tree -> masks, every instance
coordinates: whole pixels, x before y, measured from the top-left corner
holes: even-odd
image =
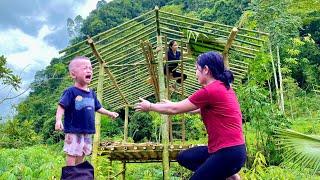
[[[0,78],[1,84],[5,85],[9,85],[11,86],[16,90],[20,87],[21,79],[18,75],[15,75],[12,71],[12,70],[7,67],[6,68],[6,63],[7,63],[6,59],[3,55],[1,56],[0,57]]]
[[[7,63],[6,59],[3,55],[1,56],[0,57],[0,84],[4,86],[0,89],[4,89],[11,86],[13,89],[18,90],[20,87],[21,82],[21,78],[17,75],[15,75],[11,69],[7,67],[6,68]],[[26,91],[23,92],[17,95],[12,96],[10,95],[12,90],[10,90],[8,94],[0,99],[0,104],[7,100],[16,98],[17,97],[26,92]]]

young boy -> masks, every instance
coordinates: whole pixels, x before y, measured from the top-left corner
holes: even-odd
[[[85,57],[76,57],[69,63],[69,72],[74,81],[74,85],[65,90],[59,102],[56,114],[56,119],[55,130],[64,130],[65,135],[64,148],[63,148],[67,156],[66,160],[67,166],[74,166],[82,163],[85,155],[90,155],[92,150],[92,136],[95,132],[95,111],[107,115],[112,118],[118,117],[118,113],[109,111],[103,108],[98,100],[94,91],[88,88],[88,86],[92,79],[93,74],[90,60]],[[64,114],[64,122],[62,125],[62,117]]]

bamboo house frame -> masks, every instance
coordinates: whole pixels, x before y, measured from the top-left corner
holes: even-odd
[[[157,8],[113,28],[64,49],[60,53],[66,52],[64,59],[68,62],[76,56],[84,56],[89,57],[93,66],[93,79],[91,87],[96,89],[99,100],[109,105],[112,110],[125,109],[124,143],[127,139],[127,131],[129,115],[127,110],[138,102],[140,97],[155,96],[157,100],[170,98],[170,86],[176,82],[170,77],[165,78],[163,68],[166,61],[166,52],[168,40],[177,40],[182,56],[177,70],[188,76],[174,91],[186,97],[200,88],[195,76],[195,70],[194,66],[197,55],[209,51],[218,51],[223,55],[225,64],[234,74],[235,80],[233,87],[237,87],[245,77],[248,70],[248,62],[255,59],[256,55],[269,39],[267,33],[241,28],[241,24],[235,27],[201,20],[162,11]],[[111,145],[100,141],[100,115],[96,114],[96,133],[94,137],[94,143],[92,160],[95,166],[97,155],[108,155],[110,160],[119,160],[124,163],[123,178],[125,171],[125,162],[163,161],[164,179],[169,179],[169,161],[174,160],[177,153],[190,146],[169,144],[169,131],[170,121],[168,115],[161,115],[163,120],[162,131],[162,145],[144,144]],[[156,50],[157,46],[162,48]]]

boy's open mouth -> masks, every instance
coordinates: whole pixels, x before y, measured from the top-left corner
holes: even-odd
[[[85,77],[86,79],[90,79],[91,81],[91,75],[86,75]]]

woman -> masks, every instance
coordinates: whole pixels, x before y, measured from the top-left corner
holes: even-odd
[[[173,40],[169,42],[169,48],[167,53],[168,61],[173,61],[180,60],[181,54],[178,50],[178,45],[176,41],[174,40]],[[176,69],[178,65],[178,62],[173,62],[171,63],[167,63],[164,67],[164,72],[165,76],[167,74],[167,70],[170,72],[168,73],[172,73],[172,77],[176,78],[180,78],[176,80],[180,85],[181,81],[181,73],[177,72]],[[187,75],[183,74],[183,79],[184,81],[187,77]]]
[[[142,99],[135,106],[136,111],[154,111],[166,114],[176,114],[194,111],[200,112],[208,134],[208,146],[201,146],[188,149],[183,151],[176,157],[179,164],[195,172],[191,178],[200,180],[209,179],[221,180],[230,179],[241,179],[237,173],[245,163],[246,155],[245,144],[242,129],[242,116],[237,98],[230,84],[234,80],[231,72],[225,69],[222,56],[218,53],[214,52],[208,52],[199,56],[196,63],[196,76],[202,88],[198,90],[188,98],[179,102],[164,101],[164,103],[154,104]]]

